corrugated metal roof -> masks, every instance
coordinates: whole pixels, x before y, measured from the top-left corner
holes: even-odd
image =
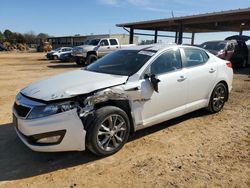
[[[187,20],[192,19],[207,17],[212,16],[230,15],[231,14],[249,13],[250,13],[250,8],[248,7],[249,8],[239,9],[231,10],[216,12],[208,13],[193,15],[177,17],[167,18],[161,19],[149,20],[145,21],[133,22],[126,23],[116,24],[116,26],[121,27],[129,27],[137,25],[146,24],[152,24],[162,22],[175,22]]]

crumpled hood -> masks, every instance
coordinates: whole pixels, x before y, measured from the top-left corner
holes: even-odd
[[[73,71],[61,74],[42,80],[32,83],[25,88],[21,90],[21,93],[29,97],[46,101],[68,98],[78,95],[85,94],[100,89],[122,84],[126,82],[128,76],[124,76],[105,74],[82,70]]]

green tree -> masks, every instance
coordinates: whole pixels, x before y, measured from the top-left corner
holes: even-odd
[[[14,37],[17,43],[26,43],[26,41],[24,37],[21,33],[14,33]]]
[[[14,41],[13,37],[13,33],[8,29],[6,29],[3,34],[4,34],[4,36],[7,42],[13,43],[13,39]]]
[[[5,38],[3,33],[0,31],[0,42],[4,42]]]

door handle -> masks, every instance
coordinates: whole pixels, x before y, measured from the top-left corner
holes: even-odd
[[[107,47],[107,49],[110,49],[110,47]]]
[[[214,73],[216,70],[212,68],[209,70],[209,73]]]
[[[177,80],[178,82],[182,82],[182,81],[186,80],[186,77],[182,76],[180,76]]]

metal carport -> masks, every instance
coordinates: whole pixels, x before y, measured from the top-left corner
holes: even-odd
[[[161,31],[175,32],[175,36],[165,36],[166,37],[174,37],[176,43],[181,44],[183,39],[183,33],[192,33],[191,44],[195,43],[194,42],[195,33],[216,32],[229,32],[227,31],[239,32],[239,35],[242,35],[242,30],[250,30],[250,8],[243,9],[231,10],[226,11],[216,12],[196,15],[180,17],[174,17],[170,18],[153,20],[137,22],[126,23],[118,24],[116,26],[125,28],[123,29],[129,28],[130,38],[130,43],[133,44],[133,35],[146,35],[148,34],[136,33],[135,29],[142,30],[154,31],[154,42],[157,43],[157,37],[161,36],[164,37],[163,35],[158,35],[158,32]]]

